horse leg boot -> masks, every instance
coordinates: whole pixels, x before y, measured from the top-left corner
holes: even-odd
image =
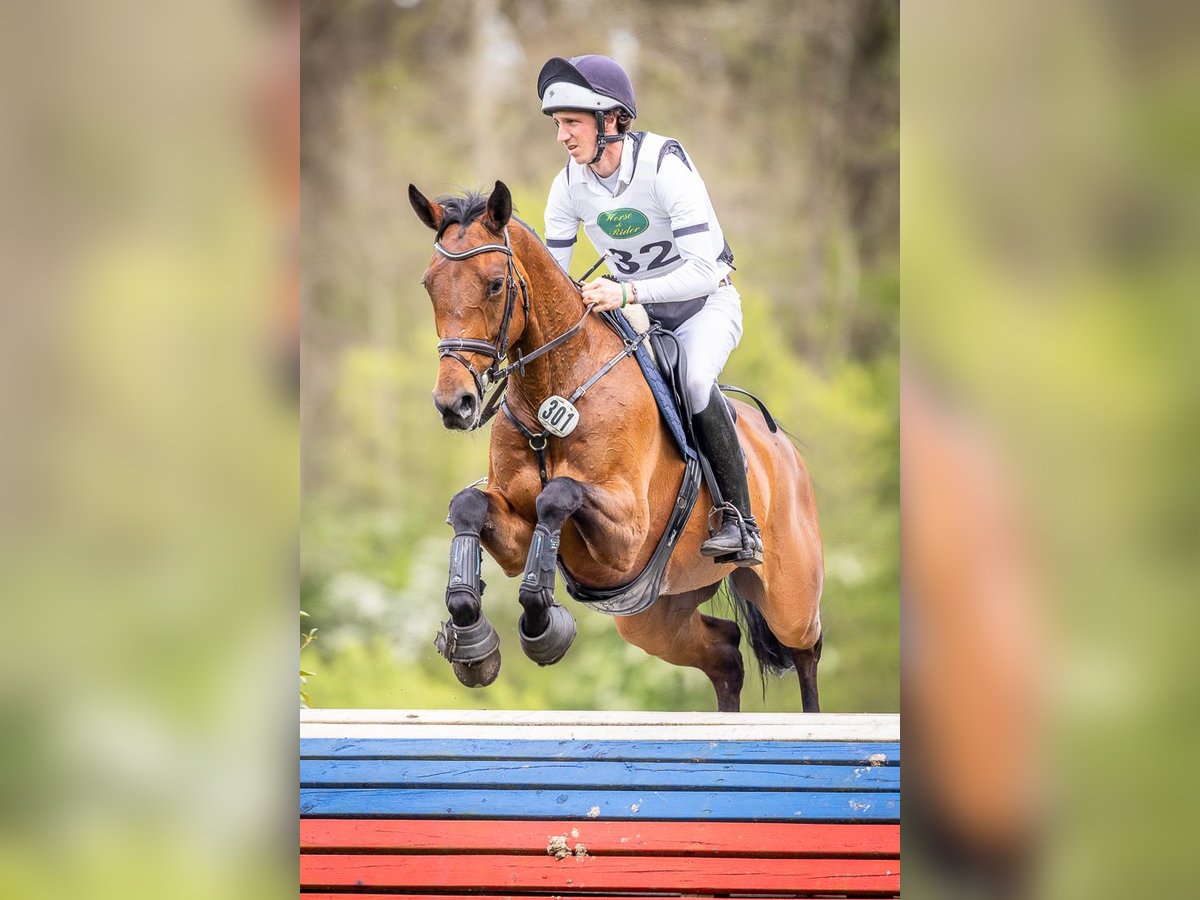
[[[760,531],[751,513],[750,495],[744,461],[735,426],[725,399],[718,387],[713,385],[708,406],[692,417],[693,426],[701,451],[708,460],[722,497],[713,500],[722,504],[714,507],[713,513],[721,513],[722,523],[720,529],[710,530],[710,537],[700,547],[702,555],[714,557],[717,563],[735,563],[739,566],[756,566],[762,563],[763,546]]]
[[[482,612],[482,596],[485,586],[481,576],[481,554],[480,533],[487,516],[488,504],[486,496],[476,488],[467,488],[452,498],[448,520],[456,532],[451,547],[449,577],[445,601],[451,617],[442,626],[435,640],[435,646],[440,654],[449,661],[456,676],[464,686],[481,687],[491,684],[498,675],[501,665],[498,634]]]
[[[549,480],[536,502],[538,523],[535,527],[519,589],[519,598],[524,610],[517,627],[522,647],[526,655],[541,666],[551,665],[562,659],[576,637],[576,624],[569,611],[554,601],[555,572],[562,525],[571,514],[578,510],[584,500],[582,486],[571,478],[562,477]]]

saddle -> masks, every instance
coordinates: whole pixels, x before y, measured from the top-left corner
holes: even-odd
[[[660,413],[685,462],[685,470],[680,489],[668,523],[651,559],[641,574],[624,586],[601,589],[589,588],[579,584],[571,575],[559,558],[558,567],[568,593],[576,600],[608,615],[625,616],[641,613],[657,599],[666,565],[698,498],[701,477],[705,479],[714,498],[721,498],[710,465],[700,452],[691,427],[692,411],[684,386],[686,382],[686,355],[674,334],[657,324],[651,324],[648,339],[653,349],[653,359],[643,343],[633,353],[654,397]],[[624,316],[616,312],[606,312],[601,314],[610,326],[628,342],[637,338],[637,332]],[[720,389],[744,394],[753,400],[762,412],[771,432],[778,431],[777,424],[762,401],[742,388],[721,384]],[[736,410],[729,405],[736,422]]]

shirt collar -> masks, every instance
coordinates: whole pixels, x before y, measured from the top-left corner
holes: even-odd
[[[585,171],[584,176],[591,189],[607,196],[617,196],[631,183],[633,174],[633,140],[628,135],[621,143],[621,158],[617,172],[618,180],[616,192],[611,195],[590,166],[584,166]]]

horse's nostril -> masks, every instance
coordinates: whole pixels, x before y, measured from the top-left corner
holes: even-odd
[[[476,400],[474,396],[470,394],[464,394],[460,400],[458,406],[459,413],[465,418],[474,415],[476,404]]]

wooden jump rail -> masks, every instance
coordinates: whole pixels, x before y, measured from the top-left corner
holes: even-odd
[[[346,896],[397,897],[624,897],[667,896],[840,897],[899,896],[899,719],[894,715],[312,710],[301,713],[300,872],[302,900],[345,900]]]

